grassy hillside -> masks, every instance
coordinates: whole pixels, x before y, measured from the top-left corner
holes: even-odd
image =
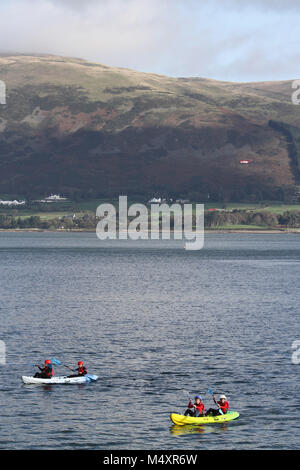
[[[281,129],[270,126],[269,121],[277,121],[300,130],[300,108],[291,103],[291,82],[233,83],[197,78],[173,78],[107,66],[78,59],[43,55],[39,56],[0,56],[0,77],[7,85],[7,104],[0,106],[0,193],[26,195],[30,197],[56,192],[79,198],[111,197],[120,194],[149,196],[154,194],[185,195],[198,200],[221,200],[243,200],[280,199],[285,197],[282,188],[289,193],[298,181],[298,169],[291,158],[289,137]],[[239,164],[242,159],[252,160],[248,166]]]

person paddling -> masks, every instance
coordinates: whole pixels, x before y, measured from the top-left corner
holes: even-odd
[[[78,361],[78,368],[74,369],[69,368],[71,367],[68,368],[74,372],[78,372],[74,375],[68,376],[71,377],[83,376],[87,374],[87,370],[85,366],[84,365],[83,361]]]
[[[220,414],[220,409],[224,415],[225,414],[228,412],[229,408],[229,404],[225,395],[223,394],[224,395],[220,395],[219,401],[216,401],[214,394],[212,397],[214,402],[218,407],[218,409],[215,409],[211,408],[206,412],[206,416],[208,415],[212,416],[216,416]]]
[[[38,372],[33,376],[36,378],[51,379],[51,378],[53,375],[53,370],[51,360],[47,359],[45,362],[43,367],[40,367],[40,365],[36,365],[40,370],[42,372]]]
[[[191,416],[195,417],[204,416],[205,410],[204,404],[202,403],[202,399],[201,395],[196,395],[195,398],[195,403],[193,404],[191,398],[189,401],[188,408],[185,413],[184,415],[187,416]]]
[[[78,376],[82,376],[87,374],[87,371],[85,366],[84,365],[83,361],[79,361],[78,364],[78,368],[75,370],[78,372]]]

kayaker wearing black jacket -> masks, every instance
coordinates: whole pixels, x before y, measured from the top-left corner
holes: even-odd
[[[87,374],[87,370],[83,363],[83,361],[79,361],[78,364],[79,367],[75,369],[69,369],[73,371],[73,372],[77,372],[77,374],[69,376],[69,378],[74,377],[83,376]]]
[[[79,367],[75,370],[78,372],[78,376],[82,376],[87,374],[87,372],[86,368],[81,360],[80,362],[79,360],[78,365]]]
[[[40,367],[39,365],[35,365],[40,369],[41,372],[37,372],[34,376],[36,378],[51,379],[52,375],[53,377],[53,372],[52,365],[50,360],[45,360],[45,364],[44,367]]]

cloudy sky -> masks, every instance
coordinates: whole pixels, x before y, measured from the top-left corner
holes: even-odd
[[[153,72],[176,76],[197,76],[236,81],[275,80],[300,78],[300,0],[213,0],[0,0],[0,52],[45,53],[79,57],[109,65],[125,67],[147,72]]]

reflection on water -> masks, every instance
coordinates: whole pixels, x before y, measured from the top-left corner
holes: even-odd
[[[216,432],[211,426],[207,425],[186,425],[182,426],[178,425],[173,425],[170,429],[171,433],[175,436],[179,436],[185,434],[202,434]]]

